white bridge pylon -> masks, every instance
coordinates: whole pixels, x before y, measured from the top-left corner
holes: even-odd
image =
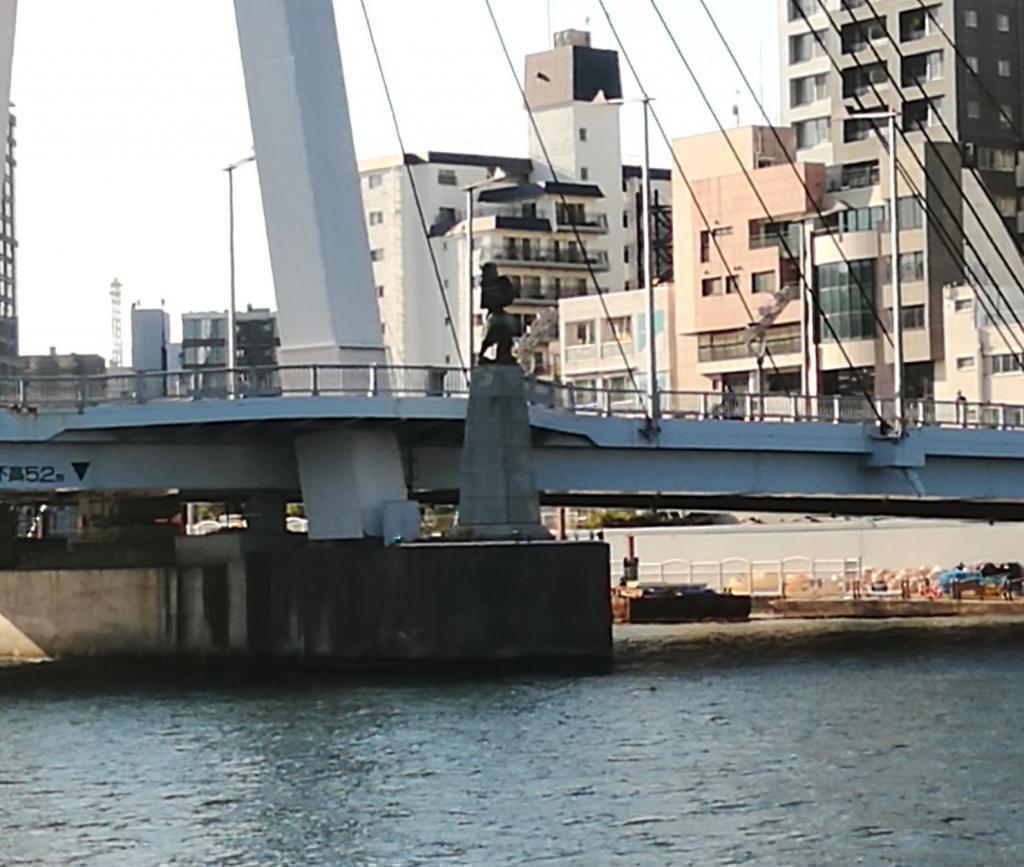
[[[331,0],[235,0],[235,13],[278,310],[281,363],[362,364],[384,362],[380,313],[374,281],[335,18]],[[295,450],[312,538],[329,539],[392,536],[391,525],[409,526],[417,507],[408,501],[396,434],[327,431],[296,439]],[[17,0],[0,0],[0,131],[7,135]]]

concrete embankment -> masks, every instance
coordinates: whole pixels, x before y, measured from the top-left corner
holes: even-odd
[[[358,667],[466,664],[491,665],[575,662],[600,665],[610,661],[611,641],[607,550],[603,544],[482,544],[383,546],[373,544],[313,543],[286,539],[253,547],[242,534],[178,540],[175,565],[75,568],[74,555],[61,568],[0,570],[0,655],[28,659],[135,658]]]

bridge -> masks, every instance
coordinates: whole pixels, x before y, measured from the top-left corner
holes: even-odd
[[[279,315],[281,368],[75,379],[20,379],[0,383],[0,397],[9,410],[0,417],[0,499],[121,495],[168,496],[184,501],[265,496],[303,500],[314,539],[387,538],[389,525],[418,516],[415,501],[452,502],[456,493],[467,387],[464,371],[387,367],[336,29],[331,0],[234,0]],[[663,393],[661,418],[652,425],[633,394],[587,390],[540,382],[530,386],[536,479],[546,503],[699,507],[1024,518],[1024,407],[909,402],[901,414],[890,403],[842,397]],[[0,0],[0,97],[7,91],[13,51],[15,0]],[[895,432],[874,422],[901,416]]]
[[[536,473],[543,500],[552,505],[663,507],[1024,519],[1024,407],[920,401],[908,404],[909,423],[899,436],[882,431],[874,419],[889,410],[857,398],[665,392],[659,431],[650,430],[636,395],[534,381],[528,386]],[[303,499],[304,481],[298,454],[305,444],[325,435],[394,436],[400,453],[403,489],[414,499],[429,503],[454,503],[468,390],[465,372],[456,369],[335,364],[130,376],[25,378],[0,381],[0,398],[9,410],[0,417],[0,500],[32,500],[93,495],[170,496],[182,501],[241,500],[270,492],[283,499]]]

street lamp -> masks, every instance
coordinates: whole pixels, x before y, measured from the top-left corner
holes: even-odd
[[[890,208],[892,313],[892,323],[894,350],[894,406],[897,429],[901,428],[904,416],[904,355],[902,310],[902,291],[900,269],[900,237],[898,195],[897,126],[897,112],[889,110],[871,110],[867,111],[847,111],[850,117],[867,120],[884,120],[888,122],[889,142]]]
[[[227,173],[228,179],[229,205],[229,244],[230,284],[228,314],[227,356],[228,380],[228,394],[233,397],[235,393],[235,381],[234,370],[236,362],[236,282],[235,237],[234,183],[233,176],[235,170],[244,165],[255,161],[255,155],[251,155],[226,166],[223,171]]]
[[[473,292],[475,276],[473,251],[474,243],[474,195],[477,190],[507,180],[507,175],[502,169],[497,168],[484,179],[467,185],[462,188],[466,195],[466,218],[465,222],[466,246],[466,287],[464,296],[465,312],[463,317],[465,329],[464,343],[467,368],[472,368],[474,364],[473,332],[474,328]]]

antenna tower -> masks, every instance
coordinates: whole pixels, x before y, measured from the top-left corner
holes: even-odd
[[[122,305],[122,283],[115,277],[110,286],[112,347],[111,358],[111,367],[123,367]]]

